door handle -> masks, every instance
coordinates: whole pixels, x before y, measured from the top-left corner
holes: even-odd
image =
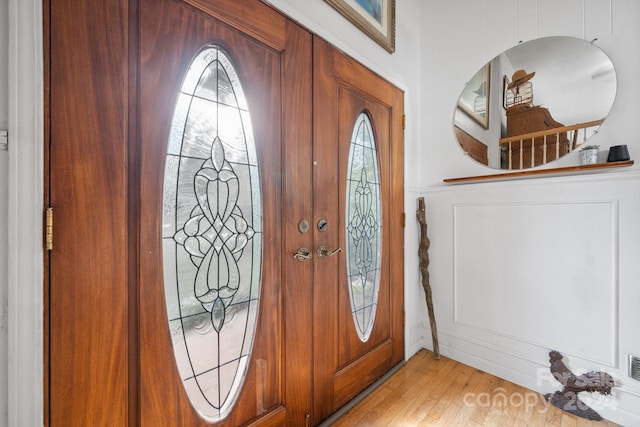
[[[312,258],[313,254],[305,247],[300,247],[297,252],[293,255],[293,258],[296,259],[301,262]]]
[[[330,257],[336,255],[337,253],[342,251],[342,249],[338,248],[332,251],[330,251],[324,246],[320,246],[317,251],[318,257],[321,258],[326,257]]]

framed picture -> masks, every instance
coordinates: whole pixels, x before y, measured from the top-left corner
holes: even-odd
[[[395,50],[395,0],[324,0],[337,10],[357,27],[383,47],[386,50],[392,54]]]
[[[491,72],[490,63],[487,63],[483,68],[478,71],[466,85],[458,101],[458,107],[485,129],[488,129],[489,117],[490,83],[490,78]]]

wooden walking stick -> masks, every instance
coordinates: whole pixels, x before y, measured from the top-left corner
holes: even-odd
[[[428,269],[429,261],[428,250],[430,245],[430,241],[427,235],[426,210],[424,198],[419,196],[418,201],[417,219],[420,225],[421,235],[418,253],[419,259],[419,266],[422,277],[422,283],[425,293],[433,345],[434,359],[440,358],[436,323],[432,298],[432,292],[429,280],[429,274]]]

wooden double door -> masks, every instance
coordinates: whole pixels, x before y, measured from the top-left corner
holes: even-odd
[[[317,425],[403,359],[403,95],[400,90],[260,1],[249,0],[143,0],[133,1],[51,0],[45,3],[47,150],[47,204],[54,209],[54,248],[48,252],[46,290],[45,416],[47,425],[143,425],[147,426],[240,425]],[[354,124],[364,113],[370,123],[375,147],[379,232],[376,310],[365,340],[357,333],[348,268],[349,238],[347,183],[352,160]],[[218,328],[235,323],[247,323],[253,314],[255,326],[241,333],[242,355],[231,359],[244,367],[228,392],[206,390],[223,381],[223,354],[232,350]],[[216,80],[217,90],[200,82],[188,89],[190,71],[209,50],[222,58],[216,72],[204,67],[199,82]],[[244,254],[252,251],[250,291],[245,318],[235,299],[241,286]],[[219,346],[188,344],[201,330],[196,321],[191,331],[185,325],[202,314],[212,319],[201,328],[218,331]],[[195,315],[172,295],[190,290],[179,281],[195,281]],[[233,139],[254,141],[246,162],[226,141]],[[215,380],[206,383],[196,365],[214,357]],[[198,291],[200,273],[229,284]],[[185,216],[179,209],[192,215],[167,233],[167,218]],[[171,160],[177,165],[175,189],[167,184]],[[183,262],[194,264],[192,277],[178,265],[181,261],[172,251],[181,252]],[[242,133],[223,130],[237,114]],[[199,165],[191,180],[180,178],[190,163]],[[174,196],[186,187],[193,187],[193,199]],[[215,112],[195,110],[199,103],[217,105]],[[222,404],[224,393],[237,395],[234,403]],[[195,220],[203,232],[186,230]],[[182,115],[178,106],[182,101],[190,105]],[[220,418],[206,411],[215,406]],[[184,148],[191,137],[195,148]],[[242,188],[242,176],[252,182]],[[228,182],[241,182],[237,191]],[[220,296],[233,289],[234,297]]]

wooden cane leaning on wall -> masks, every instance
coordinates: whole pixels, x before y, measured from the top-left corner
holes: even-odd
[[[419,259],[419,266],[422,277],[422,283],[425,293],[433,345],[434,359],[440,358],[436,323],[432,298],[432,292],[429,280],[429,274],[428,269],[429,261],[428,250],[430,245],[430,241],[427,235],[426,212],[424,197],[418,197],[418,203],[417,218],[420,225],[421,235],[418,253]]]

